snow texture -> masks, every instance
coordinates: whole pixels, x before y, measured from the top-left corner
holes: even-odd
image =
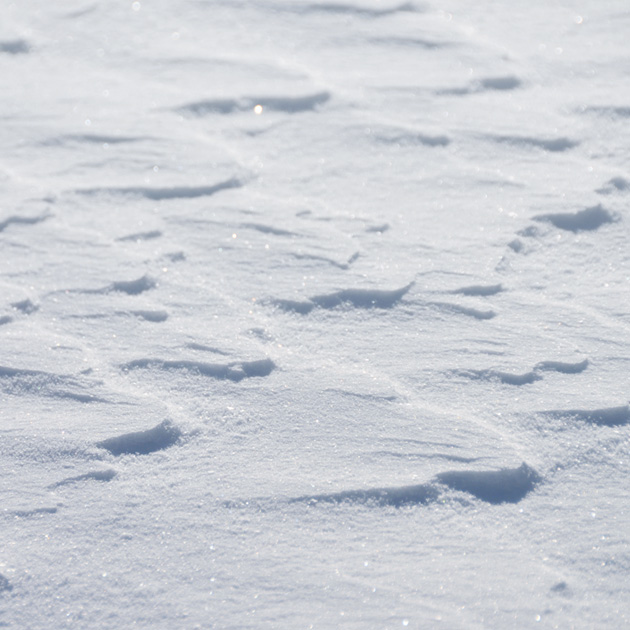
[[[627,78],[630,11],[627,0],[564,2],[353,0],[149,0],[118,2],[24,0],[0,4],[0,628],[46,630],[315,628],[616,629],[630,627],[630,229],[630,85]]]

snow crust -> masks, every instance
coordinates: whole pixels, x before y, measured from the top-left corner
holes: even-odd
[[[630,293],[629,204],[630,90],[627,73],[630,8],[626,1],[449,3],[384,0],[156,0],[116,2],[26,0],[0,4],[0,627],[20,629],[363,628],[622,628],[630,625]]]

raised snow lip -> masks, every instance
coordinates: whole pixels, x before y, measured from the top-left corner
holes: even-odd
[[[306,503],[311,506],[323,503],[352,504],[364,504],[380,507],[387,506],[400,507],[416,505],[425,505],[438,500],[442,492],[441,486],[473,495],[478,499],[491,504],[516,503],[523,499],[541,480],[540,474],[523,462],[520,467],[512,469],[502,469],[494,471],[449,471],[438,474],[431,482],[417,485],[346,490],[332,493],[306,495],[288,499],[288,503]]]
[[[115,478],[117,474],[113,469],[107,469],[105,470],[93,471],[73,477],[66,478],[58,482],[52,484],[47,487],[50,489],[55,489],[59,487],[70,485],[90,480],[102,482],[108,482]]]
[[[271,300],[271,304],[285,311],[306,315],[316,308],[330,310],[345,306],[364,309],[385,309],[394,307],[414,285],[414,281],[403,287],[391,290],[381,289],[361,289],[355,288],[343,289],[333,293],[314,296],[305,301],[298,301],[282,299]]]
[[[134,360],[121,365],[122,370],[142,369],[185,370],[196,372],[201,375],[218,379],[224,379],[238,382],[246,378],[268,376],[277,367],[270,358],[252,361],[232,362],[224,364],[210,363],[188,360],[165,360],[148,358]]]
[[[330,100],[331,96],[329,92],[324,91],[301,96],[265,96],[205,100],[187,104],[177,108],[180,113],[196,116],[204,116],[210,114],[229,114],[239,112],[253,111],[256,106],[262,107],[263,109],[291,114],[315,110]]]
[[[182,199],[192,199],[202,197],[211,196],[221,191],[242,187],[244,184],[241,179],[235,177],[210,185],[186,186],[168,186],[160,187],[140,186],[118,187],[100,187],[85,189],[77,189],[75,192],[82,195],[107,195],[140,197],[154,201]]]
[[[630,405],[622,405],[622,406],[590,410],[584,409],[550,410],[541,412],[542,415],[554,418],[570,418],[587,423],[597,425],[611,427],[625,425],[630,422]]]
[[[471,494],[479,499],[491,504],[516,503],[522,499],[540,482],[541,478],[535,470],[523,462],[520,467],[512,469],[503,469],[495,471],[451,471],[438,474],[436,480],[453,490],[461,491]]]
[[[438,498],[438,493],[435,488],[427,484],[397,487],[375,488],[342,491],[333,493],[303,496],[289,499],[289,503],[303,502],[313,505],[319,503],[365,503],[380,506],[387,506],[400,507],[408,505],[425,504]]]
[[[347,303],[357,308],[389,308],[393,306],[410,290],[414,283],[413,282],[401,288],[392,290],[364,289],[345,289],[334,293],[315,296],[309,299],[318,306],[325,309],[331,309]]]
[[[555,213],[539,215],[532,218],[537,221],[548,222],[560,229],[577,233],[581,231],[593,231],[605,224],[614,222],[618,219],[600,204],[574,213]]]
[[[115,281],[105,290],[125,293],[129,295],[137,295],[148,290],[155,288],[157,285],[156,281],[148,275],[145,275],[137,279],[129,281]]]
[[[165,449],[177,443],[182,434],[179,428],[174,425],[171,421],[166,420],[158,425],[145,431],[133,432],[106,439],[97,443],[96,446],[107,450],[112,454],[116,456],[126,454],[149,454],[153,452]]]

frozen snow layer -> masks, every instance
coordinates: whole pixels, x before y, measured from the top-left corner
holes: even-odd
[[[121,3],[23,1],[0,7],[0,507],[0,626],[20,628],[436,628],[622,628],[630,622],[630,516],[625,481],[630,473],[630,323],[629,184],[630,92],[625,74],[630,13],[626,1],[527,4],[376,0],[159,0]]]

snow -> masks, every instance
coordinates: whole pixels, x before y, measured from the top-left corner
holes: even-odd
[[[630,264],[628,218],[630,89],[625,72],[630,14],[626,2],[412,2],[381,0],[160,0],[114,3],[28,0],[0,6],[0,200],[0,627],[16,628],[621,628],[630,622],[629,406],[630,376]]]

